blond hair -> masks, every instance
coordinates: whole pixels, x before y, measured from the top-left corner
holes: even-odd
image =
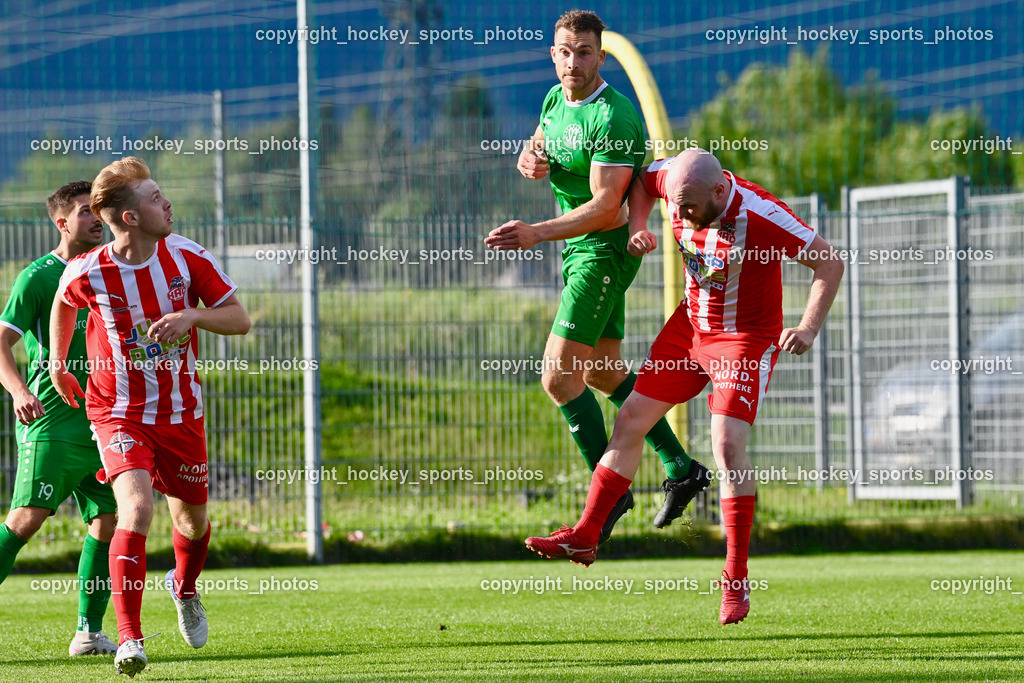
[[[122,227],[121,215],[124,211],[138,209],[139,203],[135,191],[139,183],[150,178],[150,170],[143,160],[133,156],[129,156],[112,163],[101,170],[93,182],[90,197],[90,207],[93,214],[98,216],[107,224]]]

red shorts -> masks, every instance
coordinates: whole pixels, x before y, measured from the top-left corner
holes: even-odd
[[[178,498],[189,505],[201,505],[207,502],[209,477],[204,422],[202,418],[175,424],[150,425],[117,418],[105,418],[91,422],[98,442],[104,469],[99,472],[96,478],[113,481],[119,473],[134,469],[143,469],[150,473],[154,488],[164,494]]]
[[[676,404],[686,402],[700,393],[710,380],[713,384],[713,393],[708,397],[711,414],[732,416],[752,424],[765,393],[778,356],[777,337],[771,337],[698,331],[692,327],[684,308],[680,306],[670,318],[656,339],[638,375],[634,390],[643,395],[656,400]]]

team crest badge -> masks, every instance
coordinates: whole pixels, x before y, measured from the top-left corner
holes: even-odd
[[[731,245],[735,243],[736,238],[735,231],[735,224],[732,222],[728,222],[722,221],[717,231],[718,241]]]
[[[106,449],[121,454],[123,461],[126,461],[126,453],[138,443],[131,435],[118,431],[111,438]]]
[[[574,123],[568,126],[563,130],[562,139],[563,144],[567,149],[574,150],[582,149],[584,132],[582,127],[578,124]]]
[[[185,282],[183,276],[175,276],[170,280],[169,285],[168,298],[172,301],[179,301],[183,299],[186,291]]]

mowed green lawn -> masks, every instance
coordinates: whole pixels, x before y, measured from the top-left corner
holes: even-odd
[[[719,596],[707,588],[722,566],[719,560],[600,561],[588,569],[565,562],[526,557],[522,562],[306,567],[209,571],[202,580],[222,582],[204,597],[210,620],[210,641],[201,651],[188,648],[178,635],[172,603],[164,592],[148,591],[142,608],[145,633],[164,632],[146,644],[151,666],[135,680],[311,681],[316,680],[451,681],[529,680],[536,681],[620,681],[814,680],[849,681],[1024,680],[1024,609],[1022,555],[1016,552],[965,552],[936,554],[843,555],[753,558],[751,578],[767,583],[752,595],[752,613],[742,624],[725,627],[717,622]],[[52,680],[114,680],[112,657],[69,660],[65,652],[73,629],[77,597],[35,590],[32,583],[69,576],[13,576],[0,587],[0,679],[7,681]],[[933,581],[989,579],[966,594],[932,589]],[[532,579],[545,592],[490,590],[493,581]],[[253,595],[272,576],[279,582],[298,578],[298,586],[278,585]],[[107,633],[116,632],[112,606],[108,613]],[[598,582],[581,588],[573,579]]]

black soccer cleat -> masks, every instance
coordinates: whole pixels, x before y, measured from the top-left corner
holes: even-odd
[[[687,476],[681,479],[668,478],[661,484],[666,495],[664,504],[657,514],[653,523],[656,528],[663,528],[670,525],[672,521],[680,517],[686,507],[699,492],[709,487],[711,483],[711,476],[709,470],[698,461],[693,460]]]
[[[621,496],[612,509],[605,523],[602,528],[598,544],[604,543],[610,536],[615,525],[619,519],[635,506],[632,491],[628,488],[626,493]]]

